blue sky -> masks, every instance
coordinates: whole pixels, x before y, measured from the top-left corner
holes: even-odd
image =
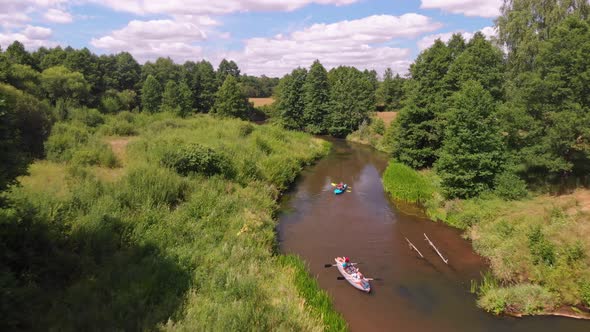
[[[256,75],[280,76],[298,66],[309,66],[316,57],[328,68],[340,65],[350,65],[382,71],[388,66],[403,74],[414,58],[437,38],[448,39],[453,32],[461,32],[467,39],[476,31],[483,31],[486,36],[494,36],[493,21],[498,14],[501,0],[170,0],[163,1],[148,0],[0,0],[0,44],[4,49],[13,39],[19,39],[30,50],[43,46],[70,45],[77,48],[86,47],[99,54],[129,51],[141,62],[153,60],[160,56],[169,56],[177,62],[206,59],[216,64],[224,57],[236,60],[243,72]]]

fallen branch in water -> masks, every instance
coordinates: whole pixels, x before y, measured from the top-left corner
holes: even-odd
[[[431,247],[436,251],[439,256],[443,261],[444,263],[448,265],[448,259],[445,259],[438,249],[436,247],[432,242],[427,236],[425,233],[424,234],[426,241],[428,241]]]
[[[409,245],[410,249],[414,249],[420,256],[421,258],[425,258],[424,257],[422,254],[408,238],[407,237],[405,238]]]

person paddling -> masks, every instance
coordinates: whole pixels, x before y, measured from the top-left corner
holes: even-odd
[[[343,182],[341,182],[337,185],[337,189],[342,190],[344,186]]]

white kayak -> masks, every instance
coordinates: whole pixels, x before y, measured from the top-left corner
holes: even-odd
[[[371,289],[369,282],[360,272],[355,266],[352,266],[345,268],[342,265],[344,261],[344,258],[340,257],[335,258],[337,268],[343,276],[351,285],[360,290],[368,293]]]

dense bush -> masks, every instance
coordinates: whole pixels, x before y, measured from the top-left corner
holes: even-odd
[[[192,173],[199,173],[209,176],[217,174],[221,174],[231,179],[233,173],[231,163],[228,158],[212,149],[198,144],[191,144],[182,147],[176,150],[167,151],[162,158],[161,163],[164,165],[173,169],[180,174],[185,175]]]
[[[74,121],[78,121],[84,124],[89,127],[97,127],[105,122],[103,115],[99,111],[95,109],[81,108],[77,108],[71,110],[68,115],[69,119]]]
[[[45,144],[47,159],[57,162],[62,162],[71,160],[74,153],[77,148],[88,141],[90,137],[90,134],[87,127],[79,125],[67,123],[57,123],[53,128],[50,136]]]
[[[500,174],[496,177],[495,182],[495,186],[494,193],[500,197],[506,200],[514,200],[521,199],[527,196],[528,192],[526,182],[519,177],[515,174],[511,172],[507,171]]]

